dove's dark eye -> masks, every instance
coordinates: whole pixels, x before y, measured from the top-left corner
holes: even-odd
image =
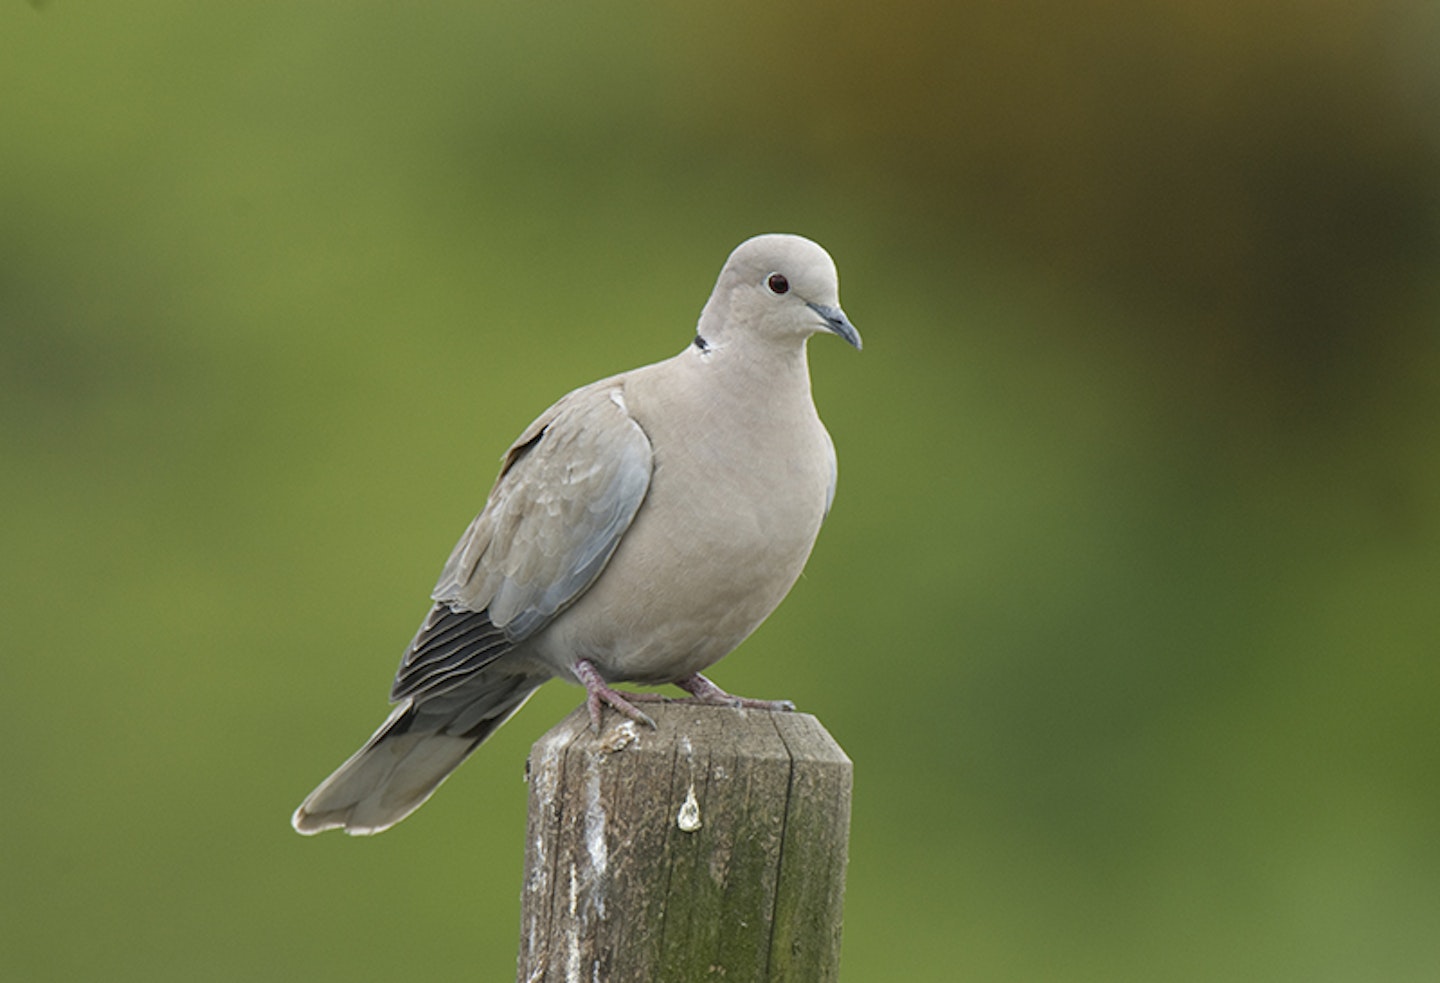
[[[777,273],[771,273],[767,279],[766,284],[771,292],[777,295],[785,294],[789,289],[789,284],[787,278],[781,274]]]

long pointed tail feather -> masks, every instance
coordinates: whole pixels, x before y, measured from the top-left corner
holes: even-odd
[[[410,698],[401,702],[365,745],[335,771],[310,794],[291,817],[294,830],[307,836],[338,827],[353,835],[370,835],[387,829],[413,813],[474,750],[520,708],[538,686],[518,686],[494,703],[481,721],[457,733],[446,726],[472,714],[462,711],[436,718],[425,704],[417,707]]]

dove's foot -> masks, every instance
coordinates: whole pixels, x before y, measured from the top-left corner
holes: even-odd
[[[576,662],[572,671],[587,691],[587,704],[592,730],[596,735],[600,732],[604,703],[634,721],[645,724],[653,729],[657,726],[652,718],[634,706],[631,700],[637,698],[637,694],[622,693],[609,686],[591,662],[581,659]]]
[[[773,711],[795,711],[795,703],[788,700],[763,700],[740,697],[729,693],[719,687],[698,672],[682,679],[673,684],[691,694],[690,698],[673,701],[676,702],[758,709]]]

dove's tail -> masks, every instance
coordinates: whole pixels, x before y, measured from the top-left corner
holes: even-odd
[[[542,680],[523,677],[509,677],[510,686],[487,692],[484,699],[447,712],[432,704],[450,703],[443,697],[418,704],[412,699],[404,699],[365,745],[315,789],[292,815],[292,826],[306,836],[338,827],[353,835],[368,835],[386,830],[414,812],[473,751],[524,704]]]

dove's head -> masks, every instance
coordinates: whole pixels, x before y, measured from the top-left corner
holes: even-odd
[[[802,345],[807,337],[820,331],[836,334],[859,350],[861,337],[839,305],[837,272],[833,261],[821,246],[803,237],[785,234],[766,234],[745,241],[730,254],[699,320],[697,344],[724,346],[743,334],[749,339],[770,343]]]

